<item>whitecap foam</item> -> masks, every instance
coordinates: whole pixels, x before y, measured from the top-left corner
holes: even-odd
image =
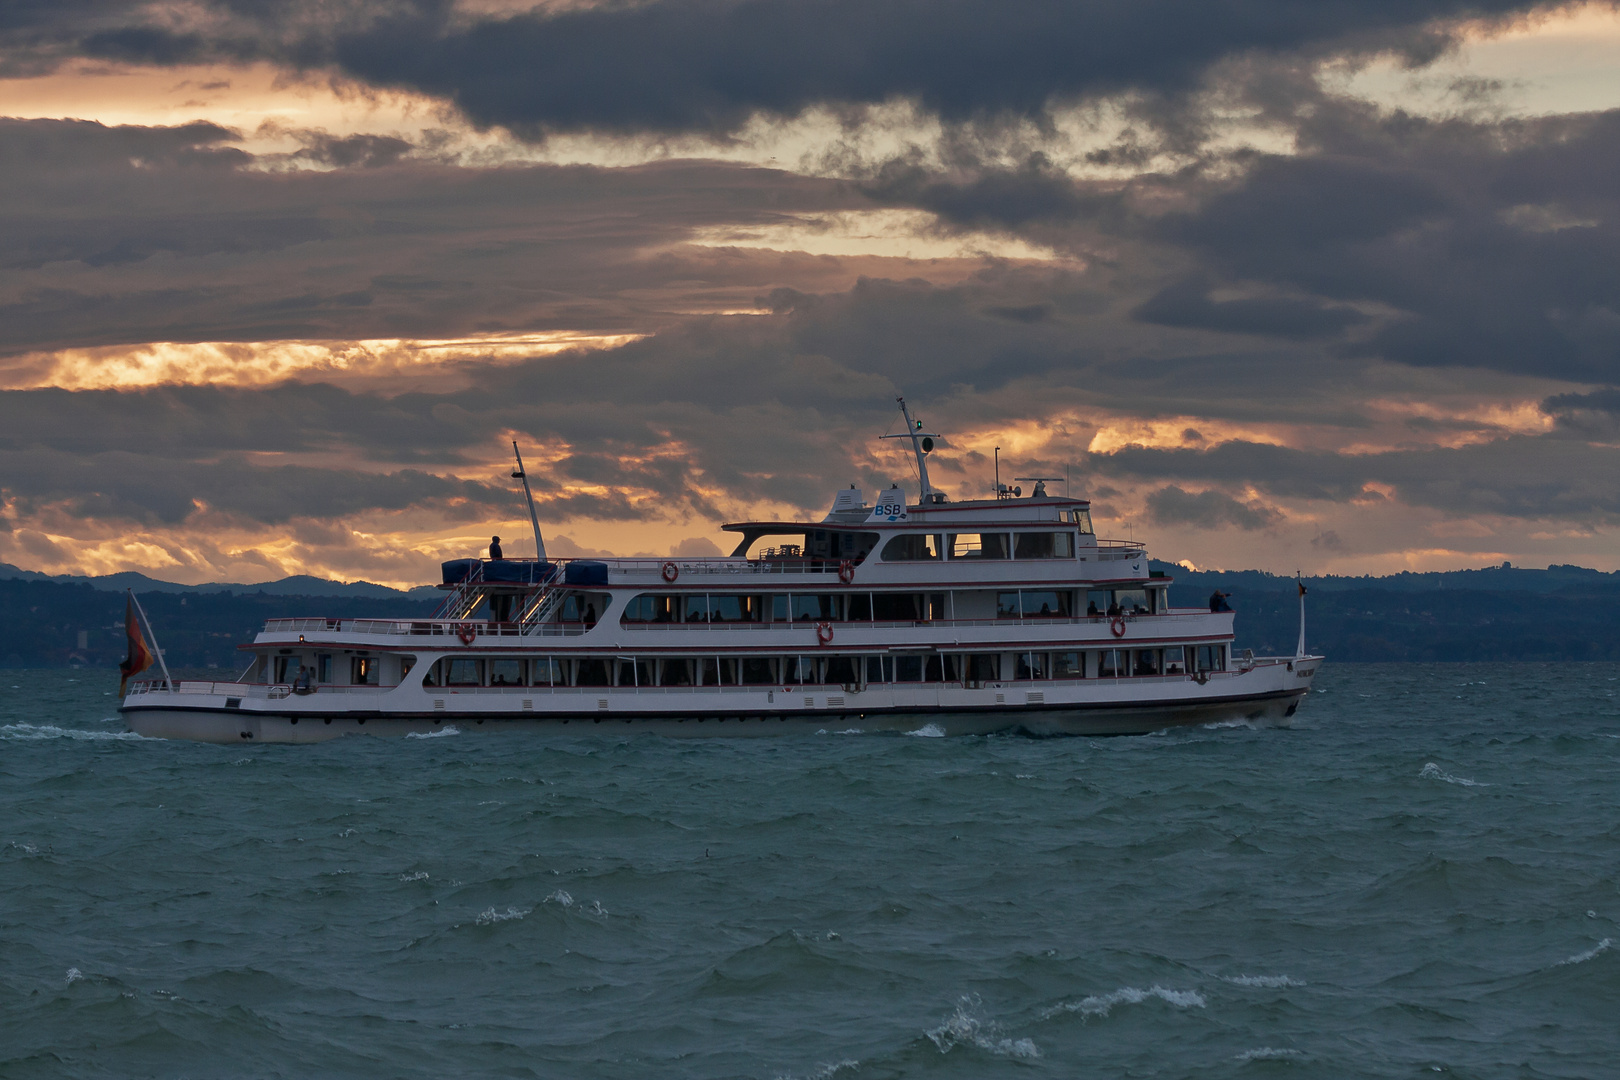
[[[1239,975],[1230,977],[1223,977],[1224,981],[1238,986],[1264,988],[1302,987],[1308,985],[1304,982],[1285,975],[1270,976]]]
[[[1237,1061],[1282,1060],[1294,1060],[1301,1059],[1305,1056],[1302,1051],[1291,1049],[1283,1049],[1268,1047],[1262,1047],[1245,1051],[1235,1056]]]
[[[428,732],[408,732],[406,738],[423,739],[437,738],[458,735],[460,734],[459,729],[452,725],[436,731]]]
[[[970,1045],[995,1055],[1028,1060],[1041,1057],[1041,1053],[1032,1039],[1026,1038],[1015,1039],[1001,1035],[999,1026],[991,1021],[982,1020],[974,1014],[980,1003],[978,996],[971,995],[960,998],[954,1011],[939,1027],[923,1032],[943,1054],[959,1045]]]
[[[66,973],[66,982],[70,984],[76,981],[80,981],[84,978],[79,969],[75,967],[70,967]]]
[[[1041,1015],[1043,1020],[1062,1012],[1080,1013],[1084,1016],[1107,1016],[1115,1006],[1123,1004],[1139,1004],[1152,999],[1161,1000],[1178,1008],[1204,1008],[1207,1001],[1195,990],[1177,990],[1155,985],[1145,990],[1133,987],[1124,987],[1106,995],[1089,996],[1077,1002],[1065,1002],[1044,1011]]]
[[[490,907],[476,917],[476,924],[486,926],[506,921],[520,920],[533,909],[520,909],[511,906],[504,912],[497,912],[495,908]]]
[[[113,732],[63,728],[53,725],[35,725],[20,721],[16,723],[0,726],[0,739],[25,740],[39,740],[63,738],[82,741],[157,741],[129,731]]]
[[[942,727],[935,723],[928,723],[922,727],[913,731],[904,733],[909,736],[932,738],[941,738],[945,737],[946,733]]]
[[[814,1071],[805,1075],[802,1080],[830,1080],[842,1071],[858,1069],[860,1062],[854,1059],[845,1059],[837,1062],[821,1064]],[[799,1080],[801,1079],[790,1073],[780,1073],[773,1080]]]
[[[1609,950],[1612,946],[1612,939],[1604,938],[1592,948],[1584,952],[1577,954],[1559,962],[1558,966],[1572,965],[1586,962]]]
[[[426,880],[430,877],[427,872],[418,871],[413,873],[399,875],[400,882],[412,882]]]
[[[603,917],[609,916],[609,912],[602,906],[599,900],[593,900],[590,908],[585,909],[591,914]]]
[[[1467,787],[1491,786],[1488,784],[1465,778],[1454,776],[1445,772],[1435,763],[1429,761],[1422,769],[1419,774],[1419,778],[1436,779],[1449,783]]]
[[[833,733],[839,735],[859,735],[864,734],[863,730],[858,728],[849,728]]]
[[[574,901],[571,895],[564,890],[558,889],[546,897],[544,902],[554,902],[565,908],[571,907]]]

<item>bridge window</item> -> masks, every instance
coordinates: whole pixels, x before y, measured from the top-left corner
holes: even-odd
[[[1079,533],[1086,535],[1095,535],[1089,509],[1075,509],[1068,512],[1065,519],[1077,525]]]
[[[1015,559],[1037,559],[1072,558],[1074,554],[1074,540],[1072,532],[1034,532],[1014,534],[1015,550]]]
[[[951,559],[1008,559],[1010,552],[1009,535],[1004,533],[947,534],[948,547]]]

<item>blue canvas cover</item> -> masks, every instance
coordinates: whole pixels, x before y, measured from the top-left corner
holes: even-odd
[[[487,561],[484,566],[483,580],[494,583],[539,584],[547,580],[555,573],[555,565],[547,561],[521,560],[503,560]]]
[[[565,582],[570,585],[593,585],[604,586],[608,584],[608,567],[606,563],[584,560],[574,560],[567,564],[565,572]]]
[[[442,563],[443,583],[447,585],[459,584],[467,579],[473,572],[479,564],[481,560],[474,558],[466,558],[446,561]]]

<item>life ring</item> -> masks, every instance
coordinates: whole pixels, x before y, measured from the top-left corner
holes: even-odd
[[[464,645],[472,645],[476,638],[476,629],[469,623],[462,623],[455,627],[458,637]]]
[[[1119,615],[1114,617],[1110,624],[1111,633],[1117,638],[1122,637],[1126,634],[1127,629],[1126,622],[1123,616]]]
[[[827,645],[833,640],[834,634],[833,628],[829,622],[819,622],[816,627],[816,634],[819,645]]]
[[[675,562],[671,561],[666,561],[662,567],[662,574],[663,580],[667,583],[672,583],[676,581],[679,575],[679,568]]]
[[[838,571],[838,576],[840,581],[845,584],[850,584],[853,580],[855,568],[853,562],[849,560],[845,560],[840,563]]]

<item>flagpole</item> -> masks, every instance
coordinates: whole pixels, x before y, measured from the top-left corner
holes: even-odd
[[[1305,623],[1305,604],[1306,588],[1303,584],[1300,574],[1296,571],[1296,582],[1298,586],[1299,598],[1299,636],[1296,653],[1296,658],[1303,658],[1306,654]]]
[[[156,654],[165,679],[166,686],[170,691],[174,691],[174,684],[167,668],[163,651],[157,641],[151,626],[150,621],[132,590],[129,590],[129,595],[146,627],[147,635],[151,638],[153,650]]]

